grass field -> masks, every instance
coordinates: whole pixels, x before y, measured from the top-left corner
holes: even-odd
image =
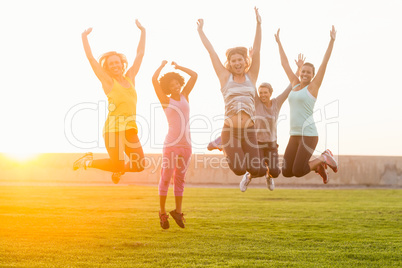
[[[102,187],[88,186],[83,187],[51,186],[34,187],[22,186],[0,186],[0,267],[402,267],[402,190],[370,190],[277,189],[273,192],[263,189],[250,189],[242,194],[238,189],[220,188],[186,188],[183,208],[187,222],[185,229],[179,228],[171,218],[169,230],[162,230],[159,225],[157,188],[141,186]],[[167,209],[174,209],[174,197],[169,193]]]

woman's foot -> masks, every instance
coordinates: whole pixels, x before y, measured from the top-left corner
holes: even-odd
[[[114,184],[118,184],[121,178],[121,176],[125,173],[119,172],[114,172],[112,175],[112,180]]]
[[[221,151],[222,151],[222,143],[220,135],[218,138],[213,141],[210,142],[207,147],[208,150],[211,151],[215,149],[217,149]]]
[[[73,170],[79,170],[77,169],[82,168],[86,169],[91,165],[93,160],[93,156],[92,152],[88,152],[83,156],[75,161],[73,164]]]
[[[326,185],[329,181],[329,178],[328,173],[325,168],[325,164],[323,163],[322,163],[318,165],[316,170],[314,171],[317,173],[322,177],[324,185],[325,183]]]
[[[275,188],[274,179],[269,173],[268,177],[266,176],[265,175],[266,180],[266,184],[268,189],[271,191],[273,191]]]
[[[322,153],[322,157],[323,156],[325,161],[323,162],[326,164],[336,173],[338,170],[338,164],[336,160],[333,156],[332,152],[328,149],[327,149]]]
[[[160,224],[163,229],[168,229],[170,227],[168,219],[169,217],[170,216],[165,213],[161,214],[160,210],[159,212]]]
[[[249,173],[250,172],[246,172],[243,177],[239,185],[240,190],[243,192],[244,192],[248,189],[247,188],[251,181],[251,177]]]
[[[176,222],[181,228],[185,228],[184,221],[185,223],[184,214],[182,213],[177,213],[176,210],[172,210],[174,211],[170,211],[170,214]]]

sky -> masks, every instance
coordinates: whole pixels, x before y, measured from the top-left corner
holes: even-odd
[[[261,67],[257,84],[268,82],[272,84],[275,96],[281,93],[289,83],[281,65],[274,35],[280,27],[281,40],[292,67],[298,53],[303,53],[308,61],[319,67],[330,39],[329,33],[332,25],[337,29],[337,37],[316,104],[314,113],[319,135],[318,152],[329,148],[337,155],[385,155],[397,156],[402,154],[402,87],[399,82],[402,72],[402,16],[402,1],[396,0],[375,1],[367,0],[348,0],[326,1],[316,0],[294,1],[183,0],[161,1],[98,1],[36,1],[0,1],[0,25],[2,60],[0,71],[2,79],[0,112],[2,128],[0,135],[0,152],[106,152],[102,137],[102,129],[106,115],[107,99],[85,56],[80,35],[86,28],[93,27],[89,40],[95,58],[108,51],[117,51],[126,55],[130,64],[134,60],[140,35],[134,19],[139,20],[147,32],[145,56],[136,80],[136,88],[138,96],[137,113],[140,140],[146,153],[160,153],[167,130],[167,122],[152,86],[151,77],[162,60],[174,61],[197,72],[198,80],[190,96],[192,142],[194,153],[206,153],[207,143],[218,136],[223,123],[224,105],[218,78],[213,69],[209,56],[198,35],[196,20],[204,18],[204,31],[223,63],[226,49],[237,46],[252,47],[256,24],[253,7],[258,6],[262,19]],[[289,137],[289,105],[286,101],[282,108],[278,125],[279,153],[284,153]],[[175,70],[169,65],[161,73]]]

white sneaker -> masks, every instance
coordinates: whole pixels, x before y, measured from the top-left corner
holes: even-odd
[[[271,191],[273,191],[275,188],[274,177],[273,179],[270,175],[269,177],[266,177],[266,182],[267,188]]]
[[[78,170],[79,168],[83,168],[85,169],[91,164],[93,160],[93,156],[92,152],[88,152],[83,156],[75,161],[73,164],[73,170]]]
[[[251,181],[251,179],[249,175],[251,175],[247,172],[246,172],[243,177],[240,183],[239,187],[242,192],[245,192],[247,189],[247,187]]]

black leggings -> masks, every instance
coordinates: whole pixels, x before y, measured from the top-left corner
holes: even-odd
[[[129,130],[118,132],[107,132],[104,137],[106,146],[110,159],[105,159],[93,160],[91,167],[99,169],[106,171],[117,172],[140,172],[144,170],[144,155],[143,150],[137,135],[137,131],[134,129],[129,129]],[[128,156],[129,161],[126,165],[125,160],[124,153]]]
[[[227,158],[230,169],[237,175],[243,175],[247,171],[254,177],[260,177],[266,175],[267,169],[263,162],[261,160],[259,154],[259,150],[255,131],[253,126],[248,128],[231,128],[227,126],[224,126],[221,134],[223,150]]]
[[[264,163],[269,167],[269,173],[273,178],[277,178],[281,172],[279,165],[278,149],[278,145],[276,142],[260,143],[259,141],[259,152],[261,160]]]
[[[290,137],[284,156],[282,171],[283,177],[301,177],[309,173],[310,171],[309,161],[317,145],[318,141],[318,136],[290,136]]]

